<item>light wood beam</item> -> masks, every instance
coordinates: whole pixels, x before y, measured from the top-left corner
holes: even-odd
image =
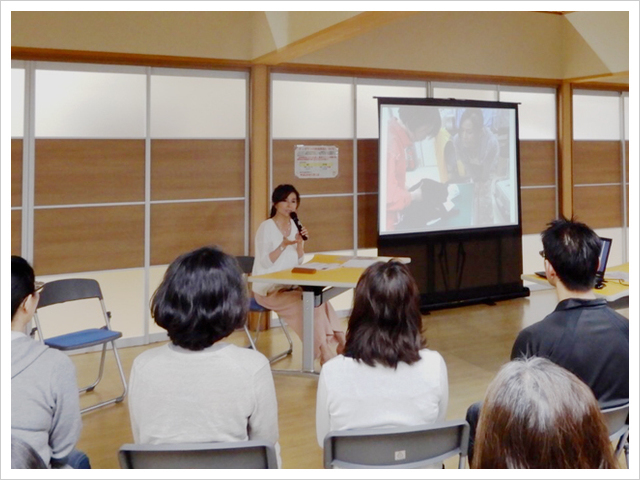
[[[558,172],[559,176],[558,181],[560,199],[559,213],[568,218],[572,217],[573,211],[573,146],[572,85],[570,82],[563,82],[559,90],[558,121],[559,159]]]
[[[251,70],[251,98],[250,107],[251,123],[249,176],[250,174],[250,229],[249,236],[250,254],[253,255],[254,244],[253,240],[260,224],[267,217],[269,202],[269,177],[268,173],[269,157],[269,73],[267,65],[254,65]]]
[[[296,41],[284,47],[261,56],[253,60],[254,64],[276,65],[293,61],[303,56],[344,41],[398,20],[413,15],[419,12],[364,12],[358,15]]]

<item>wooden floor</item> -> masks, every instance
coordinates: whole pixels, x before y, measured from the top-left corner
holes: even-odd
[[[454,309],[436,311],[423,317],[428,347],[441,353],[447,365],[449,380],[449,403],[447,419],[463,419],[467,408],[470,404],[483,398],[487,386],[501,365],[509,360],[512,344],[517,334],[522,328],[538,321],[555,308],[556,300],[554,290],[532,292],[530,297],[504,301],[492,306],[478,305]],[[315,402],[317,379],[277,374],[274,377],[278,401],[280,438],[283,467],[289,469],[322,469],[322,451],[315,438]],[[105,407],[83,415],[83,429],[78,447],[89,455],[93,468],[118,468],[117,452],[120,445],[132,442],[126,398],[122,403]],[[92,353],[72,356],[78,370],[79,382],[89,383],[99,361],[99,354]],[[95,392],[82,395],[81,406],[98,399],[118,395],[119,387],[116,375],[108,375]],[[273,349],[284,348],[284,336],[279,328],[261,334],[257,348],[268,356]],[[294,354],[274,364],[273,369],[300,368],[300,342],[294,334]],[[160,345],[154,344],[149,346],[125,348],[120,351],[127,379],[134,358],[145,350]],[[230,338],[231,342],[242,345],[246,342],[244,334],[234,333]],[[447,468],[454,468],[457,463],[455,458],[444,463]],[[115,363],[107,363],[108,373],[114,373]],[[628,317],[628,309],[620,312]]]

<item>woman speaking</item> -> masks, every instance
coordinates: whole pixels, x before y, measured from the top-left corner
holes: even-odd
[[[272,205],[269,219],[265,220],[259,227],[255,239],[255,259],[252,274],[257,275],[290,269],[302,263],[304,256],[304,242],[309,236],[307,229],[301,225],[299,231],[290,214],[296,214],[300,201],[299,192],[291,185],[285,184],[277,186],[272,194]],[[264,307],[274,311],[302,338],[303,328],[303,306],[301,290],[299,287],[253,283],[252,288],[256,301]],[[330,345],[336,343],[338,354],[344,349],[345,339],[344,330],[332,306],[327,301],[314,310],[314,358],[320,358],[321,365],[336,355]]]

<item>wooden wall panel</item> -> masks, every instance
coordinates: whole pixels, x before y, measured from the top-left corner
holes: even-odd
[[[621,186],[606,186],[578,187],[574,188],[574,213],[579,221],[584,222],[592,228],[616,228],[622,226],[622,193]]]
[[[22,180],[23,148],[23,139],[12,139],[11,142],[11,206],[22,206]]]
[[[630,162],[629,153],[629,142],[628,139],[625,143],[625,157],[626,161],[625,163],[626,175],[626,179],[628,183],[629,181],[629,166]]]
[[[144,206],[111,206],[107,207],[68,208],[35,210],[34,269],[41,275],[89,271],[142,267],[144,262]]]
[[[144,201],[145,140],[67,139],[36,139],[35,200],[36,205],[60,205],[117,202]]]
[[[273,140],[273,186],[280,184],[293,184],[301,195],[343,193],[353,192],[353,140],[304,140]],[[294,163],[294,153],[296,145],[314,145],[337,146],[339,158],[338,174],[336,178],[313,179],[300,179],[295,176]]]
[[[21,255],[21,244],[22,212],[19,210],[11,210],[11,255]]]
[[[353,249],[353,196],[343,197],[307,198],[302,202],[298,213],[301,221],[309,231],[309,239],[305,244],[305,251],[309,253],[336,250]]]
[[[378,160],[379,156],[378,147],[378,139],[362,139],[357,142],[358,148],[358,193],[365,193],[363,192],[371,193],[373,192],[378,193],[378,187],[379,165]]]
[[[234,255],[242,255],[244,251],[244,201],[221,201],[217,202],[203,202],[168,204],[156,204],[151,206],[151,265],[162,265],[170,263],[179,255],[205,245],[218,245],[227,253]]]
[[[522,220],[522,234],[537,234],[546,228],[547,224],[556,217],[555,205],[556,201],[554,187],[547,188],[521,189],[521,196]]]
[[[358,248],[377,248],[378,196],[376,193],[375,195],[358,195]]]
[[[575,141],[573,152],[573,181],[574,185],[587,184],[620,183],[622,178],[621,163],[621,147],[619,141]]]
[[[520,177],[522,186],[552,186],[556,184],[555,175],[555,161],[556,147],[554,141],[520,141]]]
[[[244,188],[245,140],[151,140],[151,200],[195,199],[205,198],[244,197]]]

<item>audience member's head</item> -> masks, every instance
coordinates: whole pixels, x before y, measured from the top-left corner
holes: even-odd
[[[191,350],[198,351],[208,347],[229,335],[246,321],[247,308],[246,287],[239,267],[235,258],[214,247],[204,247],[182,255],[172,262],[165,274],[162,282],[154,294],[151,303],[151,312],[156,323],[167,331],[172,342],[176,345]]]
[[[12,435],[11,438],[11,469],[46,469],[47,467],[43,460],[34,448],[19,438]]]
[[[586,225],[578,222],[561,217],[548,224],[548,228],[541,233],[544,256],[554,270],[557,276],[568,290],[582,292],[590,290],[594,287],[601,246],[601,241],[597,234]]]
[[[12,326],[15,321],[21,324],[17,326],[20,328],[30,320],[37,306],[38,298],[36,286],[34,270],[25,259],[19,256],[12,255],[11,260],[11,310]]]
[[[512,361],[503,366],[489,386],[482,408],[475,438],[475,451],[472,463],[472,468],[617,468],[607,429],[597,401],[588,386],[570,372],[546,359],[534,357]]]
[[[412,363],[420,359],[419,352],[426,344],[421,332],[422,320],[419,308],[419,293],[417,285],[408,268],[400,262],[394,260],[385,263],[380,262],[368,267],[359,280],[355,289],[353,307],[349,320],[344,355],[373,366],[377,363],[395,368],[399,362]]]

